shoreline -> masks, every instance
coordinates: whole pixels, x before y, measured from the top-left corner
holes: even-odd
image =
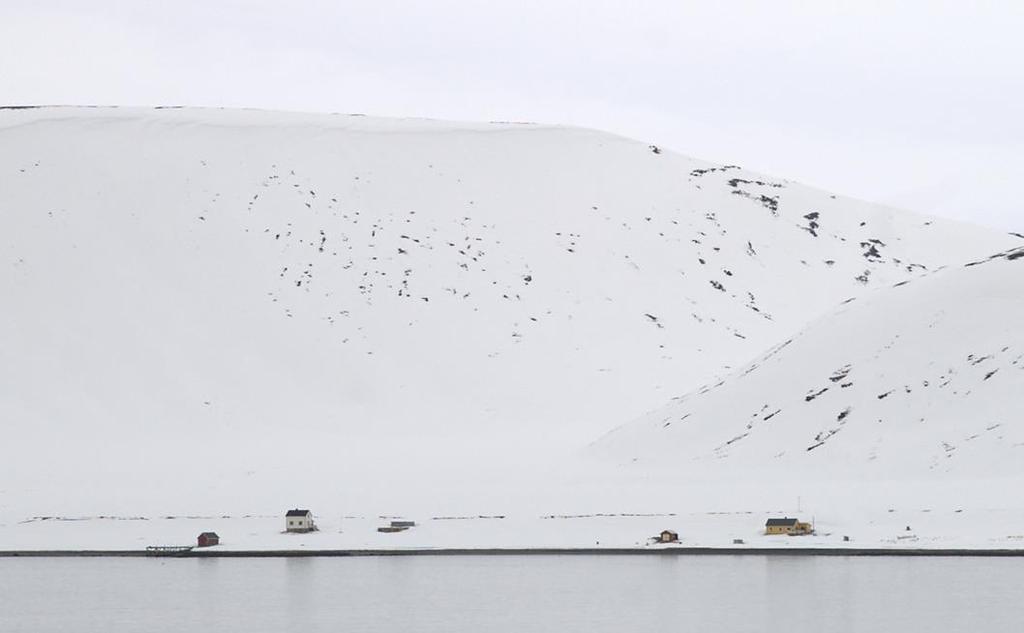
[[[751,556],[908,557],[1024,557],[1024,549],[963,549],[829,548],[803,547],[799,548],[713,547],[668,547],[655,549],[646,548],[486,548],[291,550],[252,550],[192,551],[168,553],[155,553],[143,550],[0,550],[0,558],[87,557],[192,558],[278,558],[424,556],[559,556],[563,555],[662,556],[723,556],[744,555]]]

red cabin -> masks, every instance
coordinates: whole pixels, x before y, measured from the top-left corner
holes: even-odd
[[[214,546],[219,544],[219,536],[213,532],[203,532],[198,537],[197,541],[198,547],[205,547]]]

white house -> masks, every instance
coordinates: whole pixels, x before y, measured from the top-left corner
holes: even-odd
[[[291,532],[308,532],[316,530],[316,528],[311,511],[306,509],[293,509],[286,512],[286,531]]]

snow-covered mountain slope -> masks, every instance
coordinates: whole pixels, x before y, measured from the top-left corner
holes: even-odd
[[[0,505],[67,511],[68,498],[89,510],[174,502],[185,510],[244,502],[293,503],[292,498],[327,499],[354,489],[371,496],[436,478],[441,471],[465,482],[468,462],[505,462],[521,469],[540,455],[577,445],[666,400],[671,392],[726,374],[847,298],[1019,244],[1017,237],[877,207],[729,167],[711,165],[634,141],[587,130],[507,123],[463,124],[353,116],[181,109],[40,108],[0,109],[0,417],[13,440],[0,443],[0,479]]]
[[[718,473],[739,472],[750,481],[772,471],[796,477],[893,480],[1012,478],[1019,482],[1024,475],[1024,266],[1024,248],[1013,249],[982,260],[945,268],[847,302],[732,374],[673,400],[671,404],[605,436],[591,450],[640,471],[648,468],[695,472],[708,469]]]

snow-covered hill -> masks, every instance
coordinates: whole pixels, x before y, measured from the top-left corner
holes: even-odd
[[[748,479],[785,474],[792,478],[902,481],[1000,480],[1020,483],[1024,478],[1024,267],[1024,248],[1019,247],[978,261],[947,267],[849,301],[730,375],[674,399],[671,404],[607,435],[591,449],[632,469],[665,468],[679,472],[738,472]]]
[[[0,444],[0,511],[11,513],[271,511],[298,503],[351,506],[410,495],[448,502],[457,483],[495,494],[489,482],[502,477],[509,490],[535,465],[640,415],[682,390],[717,381],[846,299],[1013,247],[1020,238],[849,200],[730,166],[711,165],[643,143],[588,130],[512,123],[463,124],[350,116],[183,109],[38,108],[0,110],[0,417],[8,439]],[[696,456],[709,454],[757,420],[750,437],[722,448],[724,454],[762,453],[778,443],[789,461],[834,428],[844,429],[808,456],[830,456],[876,408],[852,401],[830,377],[848,365],[856,389],[894,390],[878,407],[898,407],[972,377],[968,389],[990,389],[1011,375],[1013,340],[1007,351],[978,343],[941,359],[928,375],[885,374],[870,358],[821,355],[823,366],[795,367],[785,393],[831,388],[803,407],[821,417],[798,419],[790,395],[770,398],[737,386],[727,423],[674,424],[626,445],[622,456],[671,454],[674,434],[706,427],[709,444],[685,448]],[[1004,451],[1003,421],[984,415],[930,449],[923,463],[944,468],[978,445]],[[807,430],[768,437],[776,408]],[[851,327],[829,333],[843,343],[857,340]],[[973,372],[1002,369],[976,386]],[[885,458],[889,443],[865,449]],[[961,373],[948,386],[945,364]],[[835,418],[851,405],[845,426]]]

